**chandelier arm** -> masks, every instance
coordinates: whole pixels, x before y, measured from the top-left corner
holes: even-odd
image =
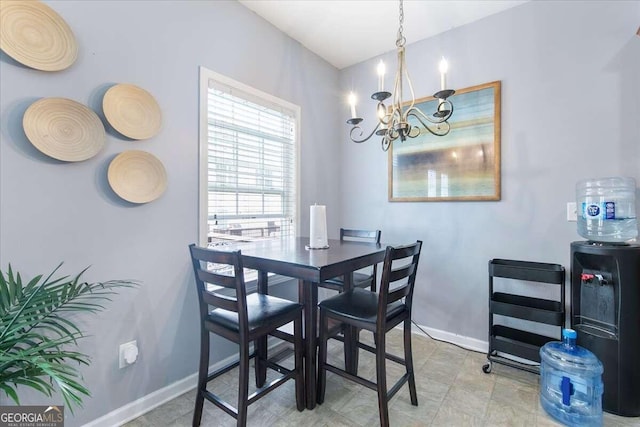
[[[449,100],[447,99],[443,99],[441,103],[438,104],[436,115],[436,117],[438,117],[442,119],[442,121],[446,121],[452,116],[454,109],[453,103]],[[437,114],[437,113],[441,113],[439,112],[443,112],[447,113],[443,115]]]
[[[407,117],[410,116],[416,117],[420,122],[424,123],[423,119],[433,124],[439,124],[444,122],[446,121],[439,118],[432,118],[424,113],[419,109],[415,107],[412,108],[408,110],[407,111]],[[422,117],[417,117],[420,116]]]
[[[424,113],[423,111],[416,107],[413,107],[407,110],[407,116],[411,115],[414,116],[421,116],[422,119],[427,121],[433,124],[440,124],[446,122],[450,115],[443,117],[433,117]]]
[[[451,126],[447,121],[439,122],[431,122],[436,125],[435,131],[430,125],[426,123],[421,119],[419,115],[412,112],[408,114],[408,115],[413,117],[420,122],[425,129],[435,136],[443,136],[447,135],[450,131]],[[420,110],[414,109],[416,111],[420,112],[420,115],[426,117]],[[408,135],[413,138],[420,134],[414,136]]]
[[[411,96],[411,103],[408,109],[409,110],[413,108],[415,104],[415,95],[410,76],[406,68],[406,64],[405,59],[403,53],[403,70],[404,74],[406,77]]]
[[[367,141],[373,136],[380,126],[381,122],[378,122],[378,123],[371,133],[366,137],[362,139],[358,139],[354,138],[354,133],[357,129],[359,131],[359,135],[357,136],[362,136],[364,133],[361,127],[357,125],[353,127],[352,128],[350,132],[350,138],[353,142],[358,143],[362,143]]]
[[[389,128],[388,131],[385,136],[392,142],[399,138],[400,137],[400,133],[395,129],[393,128]]]
[[[447,115],[445,120],[448,120],[449,116],[450,118],[454,111],[454,106],[452,102],[447,99],[446,101],[445,99],[443,103],[446,105],[447,103],[449,108],[450,113]]]
[[[394,124],[402,121],[402,109],[400,108],[394,108],[394,109],[392,113],[393,119],[394,117],[393,122]]]
[[[387,132],[386,132],[381,140],[381,144],[382,148],[383,151],[387,151],[390,147],[391,143],[400,137],[400,133],[394,129],[393,128],[389,128]]]
[[[382,126],[388,126],[391,122],[393,115],[393,110],[389,112],[385,104],[381,101],[380,100],[377,107],[377,111],[383,110],[384,114],[383,116],[378,115],[378,120]]]
[[[381,147],[384,152],[388,151],[389,147],[390,149],[391,143],[392,141],[385,135],[381,140]]]
[[[411,138],[414,138],[420,135],[421,134],[420,129],[418,126],[410,126],[408,133],[407,131],[407,136]],[[414,132],[413,134],[411,133]]]
[[[400,115],[402,115],[402,103],[403,84],[402,79],[403,71],[403,67],[404,47],[400,46],[398,49],[398,69],[396,73],[394,86],[393,101],[393,106],[394,110],[399,112]]]

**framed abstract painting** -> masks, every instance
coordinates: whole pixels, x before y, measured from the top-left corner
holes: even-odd
[[[446,136],[435,136],[422,128],[422,133],[415,138],[408,138],[403,142],[399,140],[394,141],[388,152],[389,201],[396,202],[457,201],[498,201],[501,197],[500,145],[501,113],[501,81],[488,83],[458,90],[450,99],[455,107],[449,122],[451,129]],[[430,97],[417,100],[415,106],[423,111],[436,111],[438,100]],[[417,121],[410,117],[410,125],[419,125]]]

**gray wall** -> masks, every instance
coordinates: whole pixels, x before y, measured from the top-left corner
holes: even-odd
[[[574,183],[583,178],[624,175],[640,179],[640,37],[636,36],[640,14],[640,1],[534,1],[423,41],[410,44],[407,49],[407,60],[417,97],[428,96],[439,88],[438,62],[443,54],[450,62],[448,81],[452,87],[462,88],[496,80],[502,80],[502,200],[498,202],[459,202],[391,203],[387,201],[387,157],[376,138],[365,144],[348,143],[347,125],[343,125],[342,164],[342,224],[382,228],[385,242],[424,240],[413,317],[419,323],[436,329],[487,341],[487,261],[493,258],[509,258],[562,264],[569,270],[569,243],[581,239],[576,231],[576,222],[566,222],[566,203],[575,200]],[[343,70],[340,78],[344,96],[353,88],[360,96],[359,111],[368,111],[364,124],[371,126],[374,117],[374,104],[366,101],[376,85],[375,67],[379,57]],[[382,56],[390,70],[396,66],[395,51]],[[342,118],[347,119],[349,112],[345,104]],[[392,73],[387,78],[386,85],[391,85]],[[407,14],[406,20],[420,19]]]
[[[62,274],[74,274],[89,265],[93,266],[85,276],[90,282],[124,277],[143,281],[141,289],[121,292],[102,314],[82,321],[91,336],[81,342],[81,349],[92,356],[92,366],[81,370],[93,396],[67,425],[80,425],[196,372],[199,341],[196,298],[188,257],[187,244],[198,240],[198,69],[201,65],[302,107],[301,158],[301,230],[308,230],[308,206],[315,201],[328,205],[330,231],[338,228],[340,168],[334,157],[339,141],[339,112],[334,112],[338,94],[338,71],[235,1],[54,1],[48,3],[70,24],[79,45],[78,61],[63,72],[47,73],[22,67],[2,52],[0,60],[0,265],[4,271],[8,263],[28,277],[48,272],[63,260]],[[28,142],[21,127],[23,113],[32,102],[43,97],[67,97],[90,106],[101,115],[101,98],[110,85],[124,82],[139,85],[154,95],[163,112],[163,126],[159,134],[150,140],[134,142],[121,137],[108,127],[106,147],[96,157],[81,163],[63,163],[45,157]],[[151,204],[135,206],[119,199],[110,189],[105,176],[110,159],[126,149],[146,149],[163,161],[168,175],[167,193]],[[122,371],[117,368],[118,345],[137,338],[141,353],[138,363]],[[61,403],[61,397],[48,398],[25,390],[23,403]],[[214,343],[212,362],[229,354],[236,348],[221,340]],[[10,404],[2,392],[0,402]]]

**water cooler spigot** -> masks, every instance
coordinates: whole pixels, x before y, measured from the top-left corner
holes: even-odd
[[[594,274],[586,273],[582,273],[581,276],[581,282],[584,283],[591,283],[595,277]]]

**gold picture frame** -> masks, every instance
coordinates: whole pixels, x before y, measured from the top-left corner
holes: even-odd
[[[450,99],[454,107],[454,111],[449,121],[452,130],[446,135],[441,137],[433,135],[425,129],[415,138],[407,138],[404,142],[398,139],[393,142],[388,152],[388,188],[389,202],[465,201],[497,201],[501,199],[500,141],[501,135],[501,81],[492,82],[458,90]],[[416,100],[415,106],[424,112],[436,111],[437,100],[432,97]],[[420,124],[410,116],[409,121],[412,126]]]

